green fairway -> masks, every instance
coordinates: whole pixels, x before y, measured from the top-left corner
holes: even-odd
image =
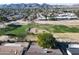
[[[6,32],[10,34],[14,34],[14,35],[19,37],[24,36],[25,36],[26,32],[27,34],[28,26],[27,25],[23,25],[23,26],[17,28],[11,31]]]
[[[28,25],[14,26],[8,26],[5,28],[0,29],[0,35],[11,34],[12,34],[18,37],[21,37],[26,35],[29,28],[35,28],[44,29],[52,33],[52,32],[57,33],[78,33],[79,31],[79,27],[78,26],[76,27],[70,27],[63,25],[48,25],[34,24],[28,24]]]
[[[79,31],[79,26],[75,27],[70,27],[63,25],[49,25],[45,24],[47,25],[43,24],[45,25],[39,24],[33,24],[30,26],[35,27],[40,29],[44,29],[50,32],[59,33],[78,33]]]
[[[52,27],[54,28],[53,32],[61,33],[70,32],[75,32],[73,33],[78,32],[79,32],[79,28],[73,27],[69,27],[62,25],[56,25]]]
[[[8,26],[5,28],[0,29],[0,35],[11,34],[16,36],[19,37],[25,36],[27,33],[27,31],[29,27],[29,25],[22,25],[18,27],[16,26]]]

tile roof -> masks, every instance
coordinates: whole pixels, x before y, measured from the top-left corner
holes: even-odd
[[[24,47],[19,47],[7,46],[0,46],[0,55],[17,55],[18,53],[18,55],[22,54],[23,48]]]

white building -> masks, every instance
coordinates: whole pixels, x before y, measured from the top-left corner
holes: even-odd
[[[37,15],[37,19],[35,20],[46,20],[46,18],[40,13],[38,14]]]
[[[60,14],[57,14],[54,18],[58,20],[69,20],[78,19],[78,17],[73,13],[64,13]]]

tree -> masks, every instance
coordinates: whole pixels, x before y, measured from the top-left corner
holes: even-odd
[[[14,16],[12,16],[12,19],[14,20],[18,19]]]
[[[0,22],[6,26],[5,23],[6,22],[8,21],[6,17],[0,16]]]
[[[5,19],[5,17],[1,16],[0,17],[0,22],[3,22]]]
[[[38,34],[37,38],[38,37],[37,43],[38,41],[38,45],[39,45],[44,48],[54,48],[55,46],[55,38],[51,35],[53,34],[47,33],[41,33],[43,34]]]
[[[77,11],[73,12],[79,17],[79,10]]]

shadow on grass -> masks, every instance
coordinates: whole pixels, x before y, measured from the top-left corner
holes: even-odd
[[[20,27],[22,26],[20,25],[9,24],[7,27],[6,29],[5,27],[5,31],[10,31]]]

